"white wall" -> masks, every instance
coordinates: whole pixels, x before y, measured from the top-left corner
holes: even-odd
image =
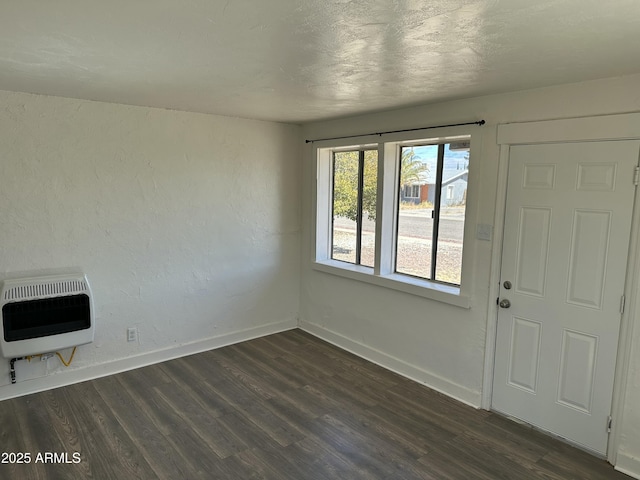
[[[0,399],[74,381],[296,326],[299,300],[300,191],[299,126],[6,92],[0,92],[0,279],[25,273],[53,271],[70,267],[81,268],[89,277],[95,300],[96,324],[95,343],[80,347],[69,370],[62,367],[56,357],[46,362],[17,363],[19,384],[9,386],[8,363],[0,360]],[[127,343],[125,330],[132,325],[139,329],[139,342]]]
[[[315,179],[311,146],[304,149],[301,320],[302,327],[340,345],[411,376],[455,397],[477,406],[481,399],[488,302],[496,300],[488,298],[492,243],[473,239],[468,243],[469,255],[471,306],[468,310],[313,270],[312,229],[312,187]],[[494,219],[499,149],[496,143],[496,125],[504,123],[640,111],[640,75],[477,98],[312,124],[303,127],[303,138],[319,138],[479,120],[484,118],[488,123],[482,127],[472,127],[482,133],[482,147],[479,155],[475,155],[470,166],[476,184],[470,184],[466,219],[475,227],[476,223],[492,224]],[[634,366],[628,378],[620,448],[622,461],[640,459],[640,328],[636,325],[634,341]],[[640,462],[631,467],[640,476]]]

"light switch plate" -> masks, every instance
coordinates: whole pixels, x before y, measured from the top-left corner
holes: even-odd
[[[492,237],[492,225],[488,224],[477,224],[476,233],[476,235],[477,239],[487,241],[491,241]]]

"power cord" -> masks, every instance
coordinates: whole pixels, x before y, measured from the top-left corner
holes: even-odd
[[[68,362],[64,360],[64,359],[60,353],[59,352],[55,352],[64,366],[67,367],[70,365],[74,357],[76,350],[77,347],[74,347]]]

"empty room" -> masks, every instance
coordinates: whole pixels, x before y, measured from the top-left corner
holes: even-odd
[[[411,0],[243,1],[32,2],[4,3],[0,27],[0,473],[2,479],[572,479],[640,479],[640,166],[640,4],[636,1]]]

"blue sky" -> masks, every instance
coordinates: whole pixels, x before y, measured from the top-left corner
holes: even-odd
[[[445,149],[444,164],[444,179],[448,178],[463,170],[467,162],[468,151],[450,151],[448,143]],[[421,146],[413,147],[414,153],[419,160],[428,165],[429,169],[426,179],[429,183],[433,183],[435,177],[437,158],[437,145]]]

